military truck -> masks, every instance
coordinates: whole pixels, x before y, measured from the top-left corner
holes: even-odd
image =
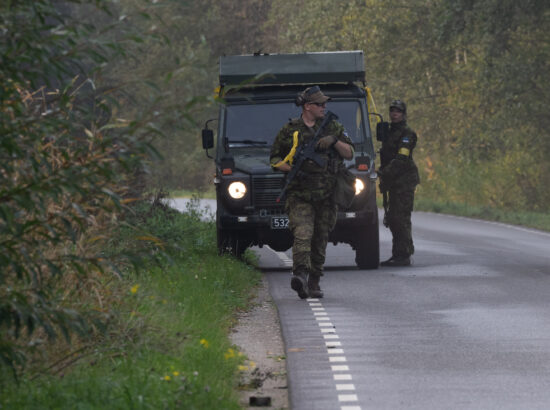
[[[216,222],[217,230],[217,245],[220,253],[228,252],[239,257],[250,246],[268,246],[277,251],[285,251],[292,246],[293,239],[288,227],[288,218],[284,211],[284,203],[276,201],[285,182],[285,174],[272,168],[269,163],[270,148],[280,128],[290,119],[299,117],[302,110],[293,103],[297,94],[308,86],[319,85],[324,93],[331,98],[326,108],[336,114],[355,146],[355,156],[345,164],[356,177],[354,200],[347,209],[339,209],[337,223],[329,238],[332,243],[347,243],[355,250],[357,266],[362,269],[376,269],[379,264],[379,234],[376,191],[375,153],[371,128],[373,104],[365,80],[364,57],[362,50],[295,54],[264,54],[224,56],[219,59],[219,95],[221,103],[217,120],[217,133],[214,158],[207,152],[214,147],[214,130],[208,127],[214,120],[208,120],[202,132],[203,146],[208,156],[214,159],[216,167],[215,183],[217,202]]]

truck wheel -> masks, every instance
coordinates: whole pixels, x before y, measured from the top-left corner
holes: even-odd
[[[243,238],[239,237],[237,233],[217,228],[217,239],[218,253],[221,255],[227,253],[237,257],[241,257],[244,252],[249,245],[247,241]]]
[[[379,265],[380,252],[379,251],[379,234],[378,223],[367,226],[367,227],[356,233],[357,242],[355,243],[356,257],[356,264],[361,269],[377,269]]]

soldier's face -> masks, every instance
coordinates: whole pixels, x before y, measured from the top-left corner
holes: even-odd
[[[392,123],[397,123],[403,121],[404,115],[404,113],[400,110],[396,108],[392,108],[390,111],[390,118]]]
[[[307,103],[310,112],[315,119],[324,118],[325,114],[326,103]]]

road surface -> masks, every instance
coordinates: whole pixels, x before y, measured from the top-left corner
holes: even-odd
[[[422,409],[550,409],[550,233],[500,224],[444,215],[413,212],[413,234],[416,250],[412,267],[360,271],[354,266],[354,253],[348,245],[328,246],[326,272],[321,284],[326,296],[319,300],[300,300],[289,285],[291,253],[256,248],[260,265],[268,280],[271,294],[277,305],[285,343],[291,408],[295,410]],[[391,254],[391,234],[381,225],[381,256],[384,260]]]

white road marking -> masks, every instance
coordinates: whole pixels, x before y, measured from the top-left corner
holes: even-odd
[[[357,395],[353,394],[341,394],[343,395],[338,395],[338,398],[340,402],[347,402],[358,401]]]
[[[284,252],[280,252],[276,251],[267,245],[266,244],[266,248],[272,251],[280,260],[285,267],[291,267],[293,266],[293,262]]]
[[[355,390],[355,386],[352,384],[336,384],[336,387],[337,391],[353,391]]]
[[[336,331],[335,327],[330,320],[326,311],[321,302],[316,299],[308,299],[311,310],[315,318],[318,322],[321,334],[325,340],[325,344],[327,348],[327,354],[330,363],[344,363],[348,361],[344,354],[344,350],[340,341],[335,339],[340,339]],[[355,385],[350,383],[336,383],[335,385],[337,392],[351,391],[355,391]],[[354,402],[358,401],[356,394],[338,394],[338,398],[339,402]],[[352,376],[348,373],[343,374],[337,373],[332,375],[335,382],[344,381],[352,381]],[[331,365],[332,372],[349,372],[349,367],[346,365]],[[341,406],[341,410],[361,410],[361,406]]]
[[[336,332],[334,328],[322,328],[319,330],[323,333],[334,333]]]
[[[352,380],[352,376],[349,374],[334,374],[333,377],[335,381],[341,381],[348,380]]]

